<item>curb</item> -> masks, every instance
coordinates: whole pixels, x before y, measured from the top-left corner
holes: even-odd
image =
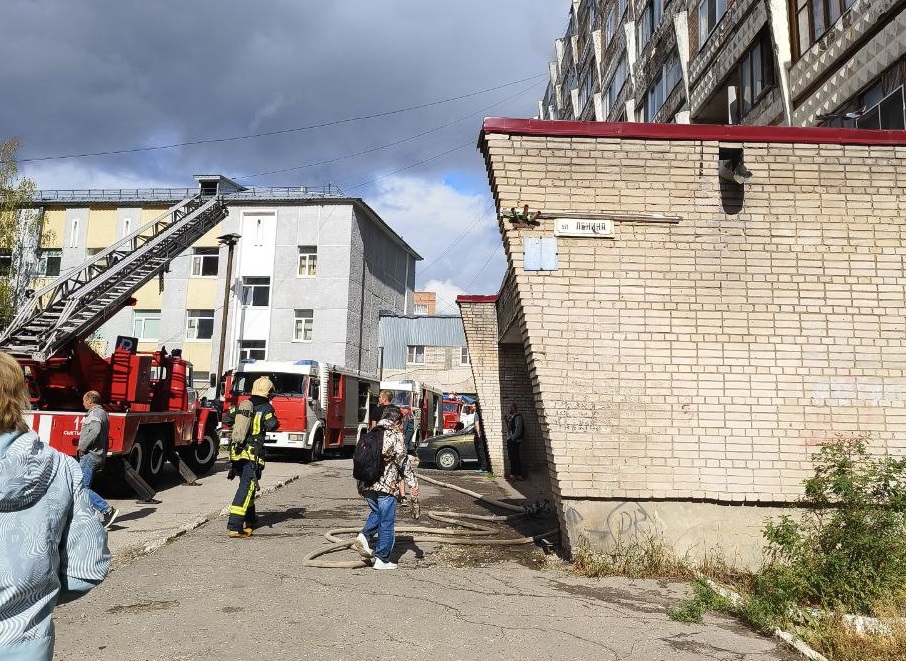
[[[229,510],[229,505],[216,512],[205,516],[201,516],[179,527],[175,532],[147,543],[143,546],[124,549],[115,554],[119,557],[127,556],[129,560],[124,564],[129,564],[138,559],[149,555],[178,538],[206,524],[212,520],[224,516]],[[273,484],[260,492],[258,497],[272,493],[301,478],[301,474],[297,474]]]

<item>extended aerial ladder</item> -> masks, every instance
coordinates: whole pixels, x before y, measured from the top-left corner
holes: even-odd
[[[44,361],[64,350],[76,340],[87,337],[129,303],[133,293],[167,268],[170,261],[183,252],[226,217],[227,209],[221,195],[199,195],[181,201],[156,218],[42,288],[34,292],[0,337],[0,349],[20,359]]]

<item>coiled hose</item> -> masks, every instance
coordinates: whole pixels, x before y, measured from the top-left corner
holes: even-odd
[[[460,528],[439,528],[420,526],[396,526],[396,534],[405,533],[417,542],[435,542],[466,545],[519,545],[547,540],[559,534],[557,528],[532,537],[506,538],[491,538],[499,532],[496,527],[469,522],[465,520],[497,523],[514,521],[528,516],[526,508],[497,500],[455,485],[419,475],[418,479],[438,486],[455,490],[498,508],[515,512],[508,515],[480,515],[432,510],[426,513],[431,519]],[[369,567],[371,563],[365,559],[338,561],[318,560],[321,556],[351,548],[355,539],[342,539],[340,535],[360,533],[361,527],[336,528],[324,534],[331,544],[308,554],[303,558],[302,565],[308,567],[354,569]]]

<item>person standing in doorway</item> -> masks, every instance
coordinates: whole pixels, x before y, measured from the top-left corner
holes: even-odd
[[[92,506],[100,516],[104,528],[109,529],[118,515],[118,511],[107,503],[103,498],[90,488],[94,473],[104,464],[108,450],[109,438],[109,424],[108,415],[101,405],[101,396],[97,391],[91,390],[83,395],[83,405],[87,412],[82,420],[77,453],[83,477],[83,484],[88,493],[89,499]]]
[[[515,402],[511,402],[508,406],[505,418],[505,424],[507,448],[510,466],[510,472],[504,478],[518,481],[524,479],[520,454],[521,446],[524,436],[524,423],[523,416],[518,412],[518,408]]]

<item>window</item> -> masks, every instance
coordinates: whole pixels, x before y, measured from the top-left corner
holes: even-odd
[[[795,0],[796,19],[795,24],[796,38],[793,39],[794,45],[798,46],[798,56],[802,55],[831,28],[842,15],[854,4],[856,0]]]
[[[463,367],[470,364],[470,359],[469,354],[468,347],[461,347],[461,352],[460,363]]]
[[[10,250],[0,250],[0,276],[4,277],[9,275],[11,271],[12,255]]]
[[[242,278],[242,301],[243,305],[254,307],[267,307],[269,303],[270,277],[247,277]]]
[[[161,315],[161,310],[135,310],[133,320],[133,336],[142,341],[156,341],[159,337],[159,327]]]
[[[186,338],[192,340],[207,340],[212,338],[214,325],[214,309],[203,310],[199,309],[191,309],[187,311],[187,325]]]
[[[39,253],[38,258],[37,275],[40,277],[55,277],[60,275],[61,270],[62,250],[58,249],[42,249]]]
[[[764,92],[773,85],[773,52],[769,40],[767,31],[763,31],[750,47],[743,55],[740,62],[740,91],[738,119],[744,117],[760,98]]]
[[[80,220],[81,219],[75,218],[71,220],[69,247],[74,248],[78,247]]]
[[[239,342],[239,360],[251,359],[260,360],[264,360],[266,357],[266,340],[243,340]]]
[[[605,30],[606,38],[606,43],[609,44],[614,37],[616,32],[617,23],[618,19],[616,7],[612,7],[607,17]]]
[[[299,246],[298,269],[298,277],[315,277],[317,269],[317,246]]]
[[[682,79],[682,74],[678,56],[675,52],[664,64],[660,73],[644,96],[638,114],[638,120],[645,122],[652,122],[656,115],[672,92]]]
[[[641,53],[658,27],[663,16],[663,0],[651,0],[645,7],[640,14],[637,32],[637,36],[638,52]]]
[[[726,11],[726,0],[701,0],[698,11],[699,13],[699,47],[704,45],[710,33],[720,21]]]
[[[407,347],[407,363],[412,364],[418,364],[422,365],[425,364],[425,347],[422,345],[411,345]]]
[[[589,99],[593,93],[593,69],[590,65],[583,79],[582,84],[579,89],[579,100],[578,105],[579,113],[582,113]]]
[[[603,115],[606,119],[609,116],[611,109],[616,103],[628,77],[628,60],[624,52],[607,87],[606,93],[603,96]]]
[[[904,89],[902,86],[863,112],[856,120],[856,127],[870,129],[903,130],[906,126],[906,117],[904,117]]]
[[[294,332],[293,341],[299,341],[308,342],[312,341],[313,331],[313,309],[296,309],[294,316],[295,320],[294,327]]]
[[[216,277],[218,273],[219,263],[219,249],[216,247],[193,248],[191,268],[191,276],[196,277]]]
[[[419,315],[428,315],[428,308],[427,304],[419,303],[414,303],[413,310],[414,314]]]

